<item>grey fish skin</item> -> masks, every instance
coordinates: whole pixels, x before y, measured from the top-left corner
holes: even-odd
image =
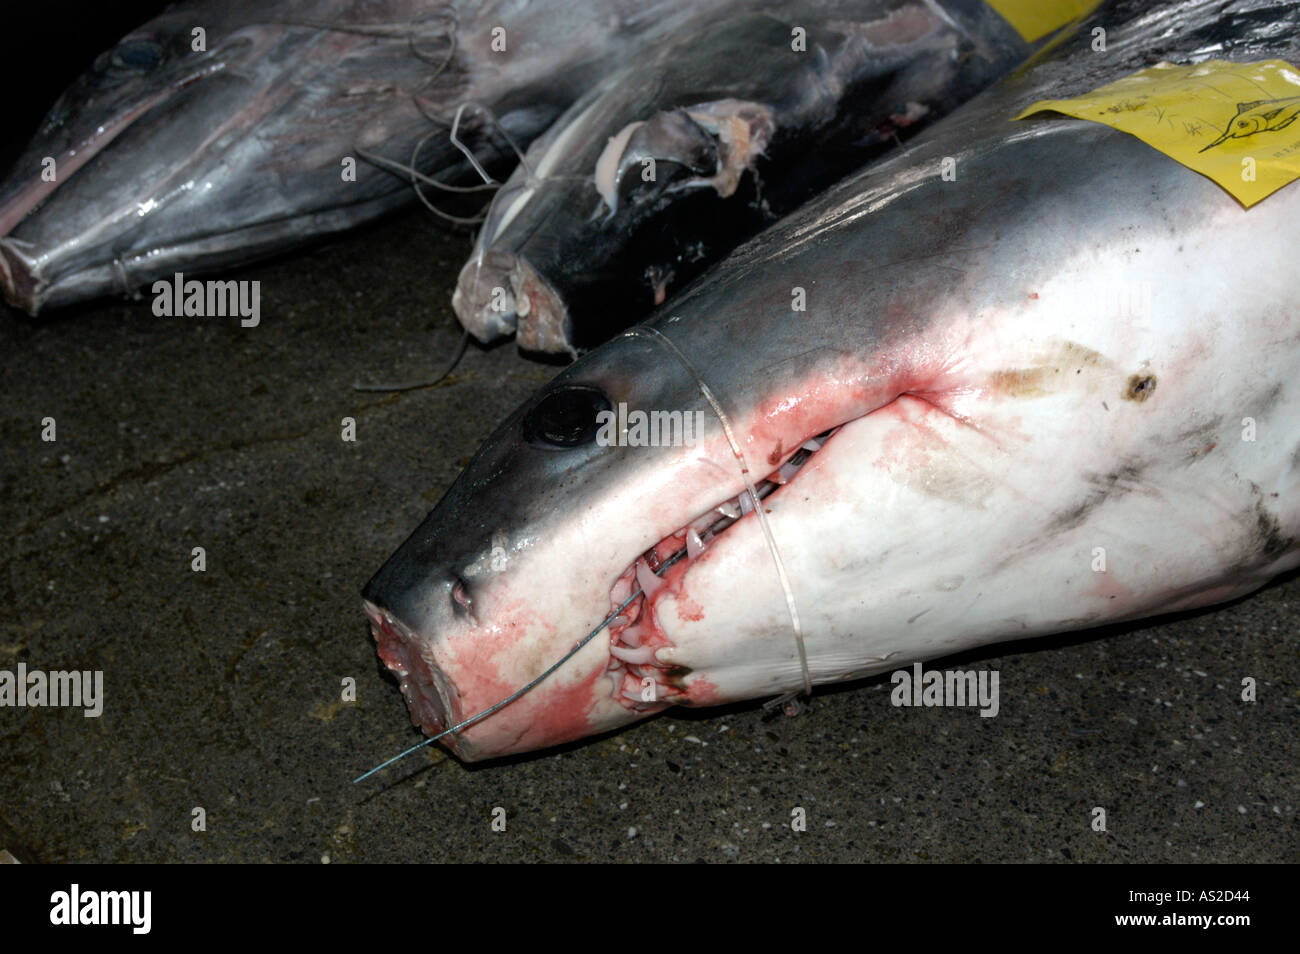
[[[981,0],[816,0],[701,17],[618,72],[572,106],[534,146],[496,198],[458,282],[452,305],[465,328],[485,343],[515,333],[520,350],[575,355],[643,317],[667,295],[736,246],[835,181],[947,113],[1027,58],[1032,49],[1008,23]],[[793,49],[796,28],[804,31],[802,52]],[[654,163],[652,182],[643,181],[648,160]]]
[[[469,167],[442,127],[464,102],[487,106],[514,140],[524,147],[605,72],[699,5],[685,0],[606,0],[579,6],[568,0],[321,0],[268,2],[189,0],[169,8],[106,52],[55,104],[32,142],[0,186],[0,285],[8,302],[31,313],[112,293],[129,293],[179,270],[196,275],[235,266],[376,218],[413,200],[410,180],[369,164],[356,153],[359,148],[406,165],[418,141],[432,133],[416,164],[425,174],[463,182]],[[462,132],[482,160],[500,171],[514,161],[504,140],[481,113],[470,113]],[[193,28],[206,32],[206,53],[191,49]],[[342,159],[357,160],[356,181],[344,181]],[[41,179],[46,156],[55,159],[56,182]],[[492,50],[495,28],[505,29],[505,52]]]
[[[1167,4],[1107,27],[1111,56],[1069,51],[973,102],[917,140],[913,149],[841,184],[742,248],[653,318],[579,359],[501,425],[432,512],[362,591],[381,657],[399,678],[413,720],[431,734],[500,702],[564,655],[639,583],[648,594],[536,689],[445,742],[466,761],[529,751],[622,726],[674,704],[701,706],[784,693],[803,685],[790,611],[756,510],[712,533],[710,521],[747,489],[732,438],[752,476],[783,480],[760,504],[796,604],[813,683],[859,677],[1001,640],[1060,632],[1233,600],[1300,562],[1300,297],[1292,260],[1300,239],[1300,184],[1292,183],[1247,211],[1216,184],[1133,138],[1099,124],[1057,117],[1012,122],[1033,101],[1085,93],[1155,62],[1300,57],[1300,6],[1251,3]],[[644,446],[593,439],[595,411],[617,405],[644,411],[703,412],[709,425],[697,442]],[[1149,308],[1133,313],[1112,290],[1153,282]],[[655,583],[644,568],[681,549],[689,553]],[[1246,27],[1227,51],[1212,17]],[[791,312],[790,289],[808,289],[807,311]],[[956,179],[941,176],[943,158],[955,160]],[[809,458],[791,456],[820,434]],[[686,535],[702,529],[702,552]]]

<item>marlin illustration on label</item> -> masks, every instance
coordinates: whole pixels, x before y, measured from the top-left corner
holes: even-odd
[[[1204,152],[1221,144],[1231,138],[1246,138],[1262,132],[1277,131],[1284,129],[1293,123],[1300,114],[1300,96],[1269,100],[1263,100],[1238,104],[1236,115],[1220,137],[1200,150]]]

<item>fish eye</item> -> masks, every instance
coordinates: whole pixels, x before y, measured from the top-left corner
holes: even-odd
[[[120,45],[112,51],[109,60],[111,68],[121,71],[140,73],[147,73],[153,71],[162,63],[164,56],[162,48],[157,44],[147,40],[129,40]]]
[[[598,431],[597,414],[611,410],[611,403],[604,393],[594,387],[579,385],[569,385],[550,390],[525,416],[523,424],[525,438],[534,445],[546,447],[575,447],[587,444],[594,440]]]

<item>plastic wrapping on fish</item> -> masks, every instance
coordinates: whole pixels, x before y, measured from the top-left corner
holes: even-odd
[[[646,51],[574,104],[536,143],[494,200],[452,301],[462,324],[483,342],[516,333],[520,350],[575,355],[631,324],[727,252],[831,183],[929,125],[1025,60],[1035,48],[983,0],[829,0],[819,3],[787,3],[752,13],[743,9],[705,12],[687,27]],[[1048,3],[1058,33],[1067,27],[1076,5]]]
[[[367,222],[412,202],[420,174],[465,185],[471,167],[445,133],[453,113],[464,103],[486,107],[468,116],[464,136],[484,164],[505,175],[516,159],[506,139],[527,145],[586,89],[645,43],[721,0],[604,0],[590,9],[564,0],[412,0],[272,2],[190,0],[173,5],[107,51],[54,105],[33,140],[0,184],[0,290],[9,302],[31,313],[106,295],[134,294],[157,279],[225,270]]]

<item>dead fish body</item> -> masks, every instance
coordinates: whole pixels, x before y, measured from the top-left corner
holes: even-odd
[[[495,199],[452,300],[462,324],[483,342],[516,333],[522,350],[576,354],[626,327],[731,249],[840,178],[962,103],[1028,57],[1032,47],[985,2],[912,0],[834,0],[707,14],[654,47],[581,99],[538,141]]]
[[[1032,101],[1095,88],[1134,68],[1127,47],[1175,54],[1169,25],[1187,14],[1172,4],[1111,35],[1112,60],[1078,52],[1005,83],[918,139],[911,150],[843,183],[738,251],[654,318],[579,359],[501,426],[418,529],[363,590],[381,657],[399,678],[414,722],[431,734],[483,711],[535,679],[627,599],[620,616],[537,688],[443,742],[466,761],[538,749],[625,725],[671,705],[707,706],[871,674],[1001,640],[1067,631],[1232,600],[1300,563],[1300,291],[1290,262],[1300,238],[1300,191],[1294,183],[1247,211],[1217,185],[1133,138],[1099,124],[1057,117],[1011,123]],[[707,425],[697,439],[652,445],[598,439],[603,410],[701,414]],[[1267,54],[1295,59],[1296,7],[1292,5]],[[791,289],[807,291],[807,311],[791,310]],[[741,513],[751,485],[762,503]],[[955,160],[956,178],[940,175],[944,158]]]
[[[462,103],[488,107],[500,125],[496,130],[482,112],[469,112],[462,136],[487,164],[513,158],[500,130],[525,146],[604,73],[621,63],[641,41],[671,28],[686,13],[680,0],[609,0],[589,9],[560,0],[389,0],[360,4],[338,0],[220,3],[193,0],[175,5],[109,50],[59,99],[0,189],[0,286],[9,302],[32,313],[110,293],[128,293],[177,271],[210,273],[370,220],[412,200],[411,181],[365,161],[363,151],[406,165],[423,139],[415,164],[423,173],[449,179],[470,169],[445,126]]]

